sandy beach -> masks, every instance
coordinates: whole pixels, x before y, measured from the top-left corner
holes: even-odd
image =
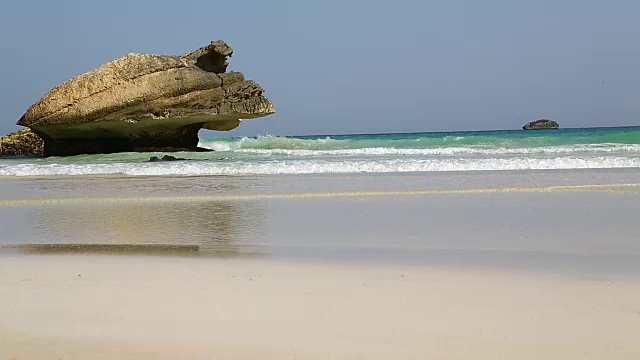
[[[414,175],[202,178],[80,178],[5,180],[0,188],[4,199],[0,204],[3,235],[0,244],[0,359],[542,359],[640,359],[640,250],[637,240],[638,173],[634,171],[571,172]]]
[[[3,256],[0,262],[0,356],[4,359],[320,359],[470,359],[637,359],[640,355],[637,335],[640,331],[640,282],[633,280],[580,280],[526,272],[472,271],[422,267],[398,266],[298,264],[246,259],[208,259],[137,256],[61,255]]]

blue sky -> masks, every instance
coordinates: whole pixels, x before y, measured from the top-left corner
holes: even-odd
[[[210,40],[223,39],[236,50],[229,66],[261,84],[279,112],[274,116],[244,122],[241,127],[225,135],[279,135],[513,129],[538,118],[554,118],[564,127],[640,125],[640,26],[637,20],[640,1],[555,0],[523,1],[490,0],[478,1],[292,1],[136,1],[132,0],[88,1],[21,1],[4,1],[0,18],[0,74],[0,129],[2,133],[18,129],[14,124],[29,106],[57,84],[130,52],[178,54],[206,45]]]

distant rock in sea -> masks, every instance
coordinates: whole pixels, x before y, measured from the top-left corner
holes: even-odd
[[[538,120],[525,124],[523,127],[524,130],[531,130],[552,129],[557,129],[559,128],[559,124],[553,120],[541,119],[542,120]]]
[[[28,109],[17,124],[28,127],[45,141],[43,154],[63,156],[69,155],[134,151],[156,148],[196,149],[198,144],[198,132],[201,128],[224,131],[230,130],[238,126],[241,120],[261,117],[276,113],[273,104],[263,95],[264,91],[257,83],[245,79],[241,72],[226,72],[228,64],[227,57],[232,55],[233,51],[227,44],[219,40],[195,51],[178,56],[168,55],[130,54],[74,78],[56,87]]]
[[[26,129],[24,130],[20,130],[16,132],[10,133],[0,137],[0,157],[5,156],[24,156],[41,155],[43,154],[44,142],[40,137],[31,131]]]

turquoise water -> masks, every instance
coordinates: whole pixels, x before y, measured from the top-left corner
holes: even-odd
[[[209,153],[179,153],[175,155],[195,160],[191,161],[164,163],[147,163],[148,158],[160,153],[127,153],[68,157],[4,159],[0,160],[0,176],[38,176],[101,175],[147,176],[246,175],[348,173],[436,172],[440,171],[519,170],[617,168],[640,168],[640,127],[620,127],[526,131],[496,131],[331,135],[298,136],[292,137],[270,136],[231,138],[201,137],[200,146],[216,150]]]
[[[640,127],[619,127],[615,128],[586,128],[533,131],[509,130],[491,131],[445,132],[415,133],[368,134],[336,135],[319,135],[288,137],[228,138],[229,139],[215,138],[203,139],[203,143],[227,143],[230,148],[240,147],[264,149],[302,149],[317,150],[340,149],[375,148],[379,147],[408,149],[415,148],[451,147],[470,146],[486,146],[511,148],[522,147],[540,147],[581,144],[640,144]]]

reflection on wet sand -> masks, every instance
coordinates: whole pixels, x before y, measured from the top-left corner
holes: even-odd
[[[197,253],[201,255],[230,256],[256,255],[253,241],[263,233],[266,216],[265,207],[259,203],[231,202],[142,203],[132,202],[113,204],[78,204],[67,206],[44,206],[30,209],[28,214],[32,228],[32,234],[26,234],[12,243],[20,246],[10,246],[23,251],[48,253],[55,252],[138,253],[162,254],[179,253]]]
[[[184,255],[197,254],[199,250],[199,246],[195,245],[148,244],[22,244],[20,245],[6,246],[1,248],[18,250],[18,252],[47,254],[50,253],[62,253],[66,254],[81,253],[112,254],[139,254],[162,255]]]
[[[21,178],[3,178],[0,188],[0,199],[26,198],[31,199],[74,199],[86,197],[107,196],[111,198],[132,197],[169,197],[189,195],[222,195],[244,193],[260,184],[253,178],[231,179],[222,176],[200,177],[124,177],[96,176],[94,177],[83,177]]]

